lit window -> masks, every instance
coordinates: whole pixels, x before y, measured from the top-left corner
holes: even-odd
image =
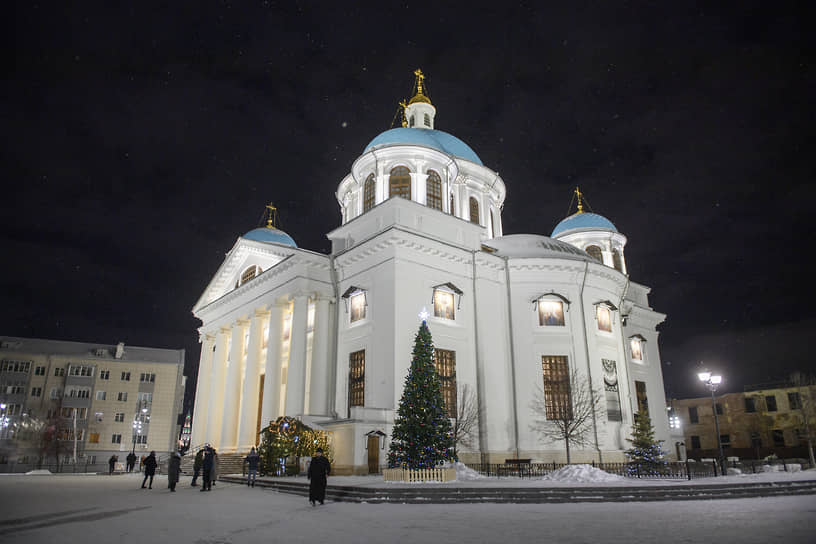
[[[592,245],[585,248],[585,250],[591,257],[599,262],[603,263],[602,251],[600,247],[595,245]]]
[[[457,407],[456,368],[456,362],[455,351],[439,349],[435,349],[434,365],[440,380],[441,391],[448,417],[453,418],[457,417]]]
[[[375,203],[375,186],[376,186],[374,174],[372,172],[366,179],[364,183],[363,196],[363,212],[367,211],[373,208]]]
[[[99,443],[99,439],[100,435],[98,432],[92,432],[90,433],[89,434],[89,443],[93,443],[95,444]]]
[[[361,350],[350,354],[349,363],[349,406],[364,406],[365,380],[365,350]]]
[[[434,292],[433,300],[434,304],[434,316],[445,319],[454,320],[455,318],[454,305],[454,293],[449,291],[437,288]]]
[[[440,210],[442,210],[442,183],[439,174],[432,170],[429,170],[426,185],[426,203],[428,207]]]
[[[546,419],[567,421],[572,420],[571,394],[567,360],[567,356],[542,356],[542,366]]]
[[[398,196],[410,200],[411,198],[411,178],[409,168],[402,166],[398,166],[391,170],[389,178],[389,196],[392,198]]]
[[[315,316],[315,303],[309,303],[307,313],[307,332],[314,332]]]
[[[648,401],[645,382],[639,381],[635,381],[635,385],[637,401],[638,409],[639,413],[649,415]]]
[[[612,332],[611,321],[611,313],[610,309],[604,306],[598,305],[600,306],[596,306],[596,315],[598,326],[598,330],[608,332]]]
[[[565,324],[563,302],[555,300],[543,299],[539,299],[538,306],[539,326],[564,326]]]
[[[236,287],[244,284],[248,282],[260,274],[262,270],[259,266],[253,265],[243,271],[239,279],[236,283]]]

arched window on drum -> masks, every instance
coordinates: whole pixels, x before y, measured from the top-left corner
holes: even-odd
[[[389,178],[389,198],[400,197],[410,200],[411,198],[411,178],[409,168],[402,166],[398,166],[391,170]]]
[[[435,209],[442,210],[442,182],[438,173],[433,170],[429,170],[428,173],[426,183],[426,200],[427,206]]]
[[[363,211],[365,212],[369,210],[374,207],[375,199],[375,177],[373,173],[366,178],[364,183],[363,196]]]
[[[591,257],[601,263],[603,263],[602,251],[600,247],[595,245],[591,245],[587,247],[586,246],[585,250]]]

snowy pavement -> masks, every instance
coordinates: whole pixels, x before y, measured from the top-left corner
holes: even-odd
[[[816,496],[644,503],[564,504],[471,504],[425,505],[334,503],[312,508],[303,497],[278,493],[269,489],[220,483],[209,493],[201,493],[185,479],[174,494],[167,489],[165,477],[157,477],[153,490],[139,489],[141,479],[136,475],[96,476],[72,475],[31,476],[9,475],[0,477],[0,543],[143,543],[162,542],[208,544],[299,542],[343,544],[365,542],[455,543],[576,542],[629,543],[657,539],[664,542],[693,543],[707,542],[748,544],[780,541],[786,544],[812,542],[816,528]],[[764,476],[718,478],[722,481],[732,478],[768,478]],[[800,473],[788,477],[810,479]],[[373,478],[355,477],[373,484]],[[342,478],[332,478],[337,485]]]

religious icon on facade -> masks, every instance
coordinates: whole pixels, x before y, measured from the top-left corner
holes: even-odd
[[[452,292],[436,289],[434,292],[434,316],[450,320],[454,320],[455,316],[454,311],[454,295]]]
[[[352,323],[365,318],[366,316],[366,304],[365,293],[361,292],[350,297],[350,320]]]
[[[538,300],[539,325],[544,326],[564,326],[565,324],[564,318],[563,303],[559,301],[549,300]]]
[[[598,329],[602,331],[608,332],[612,332],[611,321],[611,314],[610,309],[604,306],[597,306],[596,314],[598,325]]]

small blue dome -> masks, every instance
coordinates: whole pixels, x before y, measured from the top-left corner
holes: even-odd
[[[260,227],[250,231],[243,236],[243,238],[256,241],[268,243],[268,242],[291,246],[296,248],[298,247],[294,240],[286,233],[276,228]]]
[[[581,213],[576,213],[564,219],[558,223],[552,232],[551,237],[554,237],[566,231],[574,229],[604,229],[618,232],[613,223],[604,217],[594,213],[583,212]]]
[[[364,152],[377,148],[401,144],[426,146],[443,152],[447,154],[462,158],[483,166],[482,161],[468,145],[456,137],[443,131],[430,129],[408,128],[403,127],[391,129],[380,134],[367,145]]]

